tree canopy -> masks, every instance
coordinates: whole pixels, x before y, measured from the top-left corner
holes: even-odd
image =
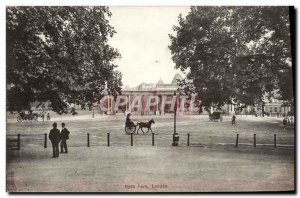
[[[6,12],[6,29],[7,87],[7,110],[12,111],[19,111],[23,109],[30,108],[30,103],[37,101],[41,102],[50,101],[52,105],[53,110],[60,113],[64,112],[68,104],[73,103],[79,105],[90,105],[94,102],[93,91],[96,97],[105,88],[105,82],[107,82],[108,88],[111,92],[120,92],[122,74],[116,68],[112,61],[120,56],[119,52],[115,49],[108,45],[108,37],[112,37],[115,32],[114,28],[109,25],[108,18],[112,15],[107,7],[7,7]]]
[[[230,103],[231,99],[234,98],[243,103],[249,105],[262,100],[265,95],[272,96],[275,90],[281,95],[281,99],[290,100],[293,98],[293,80],[291,58],[289,7],[191,7],[190,11],[184,19],[180,14],[178,19],[179,25],[174,27],[175,35],[169,35],[172,43],[169,47],[176,68],[186,72],[188,81],[183,82],[186,88],[197,92],[202,101],[202,105],[207,107],[213,105],[221,106],[226,103]]]

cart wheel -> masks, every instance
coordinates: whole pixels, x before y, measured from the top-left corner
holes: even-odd
[[[22,117],[20,116],[18,116],[17,119],[18,122],[22,122]]]
[[[125,132],[128,134],[134,133],[136,130],[136,126],[126,126],[125,128]]]

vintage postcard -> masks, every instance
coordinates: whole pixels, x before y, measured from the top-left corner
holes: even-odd
[[[295,14],[294,7],[282,6],[187,6],[165,7],[61,6],[6,6],[6,189],[9,193],[32,192],[198,192],[295,192],[295,88],[294,84],[295,70]]]

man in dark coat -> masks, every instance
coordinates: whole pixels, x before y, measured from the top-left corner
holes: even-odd
[[[59,148],[58,148],[60,140],[61,140],[61,137],[59,129],[57,129],[57,123],[53,123],[53,129],[51,129],[49,134],[49,138],[51,142],[53,150],[53,158],[58,157],[59,157]]]
[[[126,121],[126,126],[135,126],[134,122],[132,122],[132,120],[130,118],[131,114],[129,114],[131,113],[127,114]]]
[[[65,123],[62,123],[61,137],[61,141],[60,145],[61,149],[61,152],[62,154],[64,149],[66,154],[67,153],[68,153],[67,145],[66,140],[69,139],[69,135],[70,133],[66,127],[65,129]]]

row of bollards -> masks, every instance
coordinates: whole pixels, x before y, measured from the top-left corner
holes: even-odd
[[[91,134],[87,133],[87,147],[90,147],[90,135]],[[17,149],[20,150],[20,134],[18,134],[17,145]],[[110,144],[110,133],[107,133],[107,145],[109,148]],[[47,148],[47,133],[44,134],[45,138],[44,143],[44,148]],[[155,133],[152,133],[152,146],[155,146],[155,138],[154,140]],[[187,137],[187,146],[190,146],[190,135],[188,132]],[[277,145],[276,138],[276,134],[274,134],[274,146],[276,149]],[[240,134],[237,134],[236,139],[236,147],[238,147],[239,135]],[[254,134],[254,139],[253,146],[256,147],[256,134]],[[131,132],[131,138],[130,136],[131,141],[130,145],[133,146],[133,135]]]
[[[276,134],[274,134],[274,145],[275,149],[277,146],[276,138]],[[237,134],[236,139],[236,147],[238,147],[239,134]],[[254,139],[253,146],[256,147],[256,134],[254,134]]]
[[[20,150],[20,134],[17,134],[17,150]],[[44,148],[47,148],[47,133],[44,133]],[[87,133],[87,147],[90,147],[90,133]],[[109,148],[110,144],[110,133],[107,133],[107,145]],[[154,133],[152,133],[152,146],[154,146]],[[131,146],[133,146],[133,134],[131,134]]]
[[[17,150],[20,150],[20,134],[17,134],[17,140],[13,140],[17,142]],[[44,136],[44,148],[47,148],[47,133],[45,133]],[[90,135],[91,134],[87,133],[87,147],[90,147]],[[109,148],[110,144],[110,133],[107,133],[107,145]],[[152,146],[155,146],[155,133],[152,133]],[[190,135],[188,132],[187,137],[187,146],[190,146]],[[236,147],[238,147],[239,141],[239,134],[236,134]],[[130,141],[130,145],[133,146],[133,134],[131,133]],[[276,138],[276,134],[274,134],[274,146],[276,149],[277,145]],[[256,147],[256,134],[254,134],[254,139],[253,146]]]
[[[91,134],[87,133],[87,147],[90,147],[90,135]],[[107,145],[109,148],[110,144],[110,133],[107,133]],[[154,137],[155,133],[152,133],[152,146],[156,145],[155,144],[155,139]],[[133,145],[133,133],[130,134],[130,141],[131,139],[130,144],[132,147]],[[47,141],[46,139],[47,137],[45,133],[45,145],[47,145],[46,141]],[[45,147],[46,149],[46,146]]]

